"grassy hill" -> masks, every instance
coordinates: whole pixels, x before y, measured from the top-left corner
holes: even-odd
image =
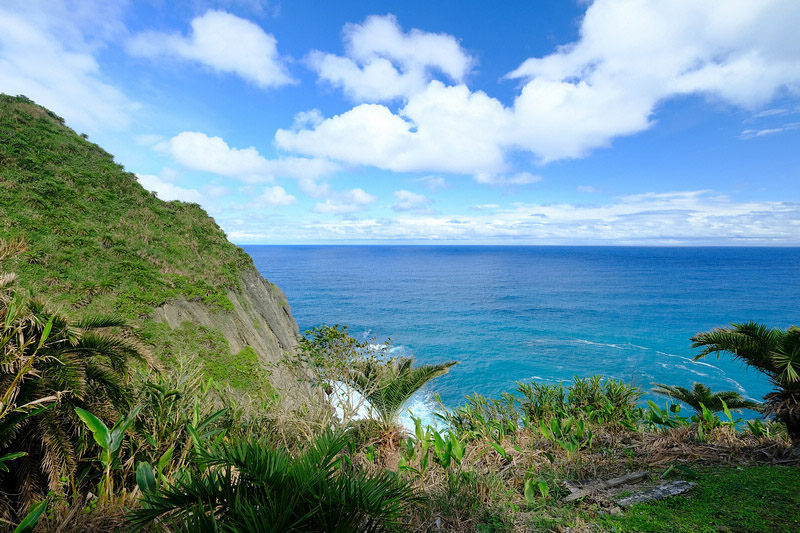
[[[19,285],[72,315],[83,316],[107,312],[121,315],[138,328],[140,335],[162,358],[180,354],[198,354],[211,375],[246,389],[258,359],[247,345],[232,355],[224,334],[208,324],[168,324],[154,320],[154,310],[169,301],[179,300],[206,307],[203,312],[223,314],[236,311],[232,295],[243,290],[243,277],[256,272],[250,256],[228,241],[220,228],[199,205],[177,201],[165,202],[146,190],[105,151],[64,125],[64,119],[26,98],[0,95],[0,238],[24,237],[29,250],[8,267],[19,275]],[[277,301],[283,306],[286,323],[278,325],[285,330],[294,324],[279,290],[275,289]],[[254,323],[247,317],[238,322]]]

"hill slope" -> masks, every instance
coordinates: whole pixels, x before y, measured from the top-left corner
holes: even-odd
[[[259,276],[248,254],[228,241],[224,233],[199,205],[159,199],[141,187],[133,175],[114,162],[111,155],[65,126],[62,118],[25,98],[0,95],[0,238],[23,236],[29,249],[13,266],[21,285],[76,316],[112,312],[123,316],[138,327],[140,337],[166,360],[178,355],[198,354],[208,374],[243,390],[264,386],[250,381],[255,370],[296,346],[297,329],[282,291]],[[275,376],[278,387],[283,377]]]

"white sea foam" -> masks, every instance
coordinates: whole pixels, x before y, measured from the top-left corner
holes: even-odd
[[[740,393],[744,394],[746,393],[746,389],[739,383],[735,380],[726,376],[725,375],[724,379],[733,385]]]
[[[332,393],[329,398],[331,404],[334,408],[336,417],[340,420],[347,418],[357,420],[369,418],[370,414],[370,408],[369,404],[360,393],[345,384],[341,382],[334,382],[332,389]]]
[[[352,420],[361,420],[371,418],[371,407],[368,401],[358,392],[340,382],[335,382],[330,399],[338,419],[342,420],[346,417]],[[410,435],[414,434],[415,424],[411,417],[420,418],[423,426],[430,425],[437,428],[437,419],[435,415],[438,405],[432,395],[424,393],[416,393],[402,408],[399,419],[400,424]]]
[[[564,379],[552,378],[548,378],[534,375],[529,378],[528,381],[545,382],[549,382],[558,383],[564,381]]]
[[[657,354],[660,355],[677,358],[681,359],[694,365],[697,365],[709,367],[721,373],[725,373],[720,368],[708,363],[701,361],[695,361],[694,359],[679,355],[675,354],[666,353],[666,352],[657,351]]]
[[[412,436],[415,431],[415,425],[412,416],[420,419],[423,427],[429,425],[437,428],[439,420],[435,415],[439,407],[432,395],[424,393],[419,393],[411,398],[409,402],[403,410],[400,417],[400,423]]]
[[[604,343],[591,341],[584,339],[576,339],[569,341],[564,341],[568,343],[590,345],[604,347],[608,347],[618,349],[630,349],[645,350],[649,350],[650,348],[633,344],[628,342],[623,344],[608,343]]]

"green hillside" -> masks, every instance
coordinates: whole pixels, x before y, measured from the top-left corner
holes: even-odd
[[[63,119],[26,98],[0,95],[0,235],[5,238],[23,236],[30,250],[16,268],[22,284],[72,308],[87,308],[93,311],[114,311],[130,318],[147,315],[154,307],[176,296],[198,299],[224,307],[231,305],[225,298],[226,289],[237,286],[239,270],[253,264],[248,255],[228,241],[223,232],[197,204],[161,201],[138,184],[136,177],[114,161],[111,155],[65,126]]]
[[[206,374],[245,390],[252,382],[258,359],[248,346],[232,354],[223,332],[207,324],[199,325],[186,322],[173,328],[152,318],[154,309],[171,300],[195,302],[213,314],[223,314],[234,309],[229,291],[241,289],[244,272],[255,272],[250,256],[227,240],[225,234],[199,205],[176,201],[164,202],[146,190],[110,154],[64,125],[64,119],[26,98],[0,95],[0,239],[24,238],[28,250],[7,265],[7,269],[18,274],[18,285],[69,315],[78,317],[112,313],[122,317],[137,328],[138,335],[162,360],[181,355],[198,355]],[[264,384],[251,384],[262,389]]]

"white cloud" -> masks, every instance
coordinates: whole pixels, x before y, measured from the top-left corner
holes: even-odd
[[[497,185],[525,185],[535,183],[542,181],[542,177],[528,172],[521,172],[510,176],[503,175],[483,174],[476,174],[475,178],[479,183],[483,183]]]
[[[167,141],[165,146],[171,155],[179,162],[188,168],[228,176],[243,177],[249,181],[261,181],[269,179],[266,175],[267,160],[261,156],[255,148],[251,147],[242,149],[232,148],[220,137],[211,137],[199,132],[183,132]]]
[[[257,149],[253,147],[239,149],[230,147],[221,137],[210,137],[203,132],[183,132],[155,147],[167,152],[177,161],[189,169],[207,172],[238,179],[248,183],[271,182],[274,178],[287,177],[298,179],[302,187],[309,190],[324,188],[316,183],[317,179],[337,171],[340,166],[325,159],[313,159],[294,157],[275,159],[268,159],[260,155]]]
[[[354,213],[366,209],[368,205],[377,201],[377,198],[360,188],[356,188],[345,193],[336,193],[323,202],[317,202],[312,210],[317,213],[342,215]]]
[[[392,209],[397,212],[412,211],[427,211],[431,200],[424,195],[411,192],[407,190],[400,190],[393,193],[397,201],[392,205]]]
[[[388,224],[379,220],[367,218],[320,222],[295,233],[294,237],[302,239],[305,231],[312,232],[315,239],[412,240],[494,242],[499,240],[545,244],[647,244],[660,245],[723,244],[753,244],[800,245],[800,204],[785,202],[737,202],[728,197],[708,191],[680,191],[665,193],[647,193],[621,197],[610,203],[593,205],[559,204],[516,204],[510,209],[492,205],[475,206],[481,211],[471,215],[421,216],[405,215],[397,217]]]
[[[252,22],[221,11],[210,10],[203,15],[195,18],[191,22],[192,30],[191,35],[185,37],[179,34],[168,34],[156,32],[145,32],[133,37],[128,44],[128,49],[131,54],[144,57],[156,58],[162,56],[172,56],[197,62],[206,66],[217,72],[235,74],[262,88],[280,87],[295,82],[289,74],[277,50],[277,41],[274,36],[263,31],[259,26]]]
[[[423,90],[436,73],[442,73],[453,82],[462,83],[476,61],[462,49],[456,39],[451,35],[429,33],[414,29],[407,33],[403,33],[394,15],[380,16],[369,16],[362,24],[347,24],[344,29],[346,57],[314,51],[309,54],[307,61],[318,74],[320,79],[342,89],[356,100],[370,102],[386,101],[401,97],[407,97]]]
[[[749,139],[780,133],[797,129],[800,127],[800,122],[796,122],[792,123],[788,123],[778,127],[772,128],[766,128],[758,130],[756,129],[749,129],[741,131],[740,137],[744,139]]]
[[[655,108],[665,100],[684,95],[699,95],[754,110],[784,92],[800,94],[800,35],[795,26],[800,17],[800,4],[794,0],[647,0],[597,0],[590,5],[581,24],[579,41],[560,47],[549,56],[528,59],[507,76],[521,81],[521,89],[510,108],[482,92],[472,92],[454,76],[457,85],[448,86],[435,79],[411,91],[396,83],[399,70],[380,61],[395,46],[368,44],[348,47],[348,58],[326,56],[341,69],[327,76],[361,100],[367,102],[390,98],[367,89],[373,86],[408,97],[404,106],[395,112],[385,105],[361,104],[348,111],[292,131],[278,130],[275,142],[285,150],[395,171],[441,172],[471,174],[479,179],[508,173],[507,154],[519,150],[532,153],[542,163],[585,156],[595,149],[609,145],[615,137],[638,133],[654,125]],[[388,35],[397,35],[396,20],[381,21],[394,28]],[[357,35],[363,26],[352,26],[348,31]]]
[[[506,166],[502,146],[510,140],[508,136],[512,118],[498,101],[481,92],[472,92],[464,85],[448,86],[433,80],[423,92],[413,96],[397,114],[380,104],[362,104],[342,114],[325,120],[310,129],[295,131],[278,129],[275,136],[276,143],[280,148],[309,155],[327,157],[352,164],[367,165],[395,171],[436,171],[468,174],[479,173],[495,174],[504,171]]]
[[[137,180],[146,190],[155,192],[159,198],[166,201],[179,200],[181,201],[200,204],[203,199],[203,195],[198,190],[182,188],[167,182],[156,176],[137,174]]]
[[[448,184],[444,177],[440,176],[426,176],[419,178],[417,178],[413,181],[424,183],[433,193],[438,189],[444,188],[448,186]]]
[[[86,26],[92,26],[97,32],[93,38],[100,38],[109,27],[119,28],[115,10],[103,9],[101,5],[94,14],[89,10],[71,9],[71,17],[61,18],[68,6],[61,2],[54,2],[44,7],[37,3],[13,2],[0,5],[0,92],[14,95],[23,94],[65,118],[66,122],[74,128],[92,133],[105,128],[123,129],[129,126],[132,114],[139,106],[132,101],[118,88],[106,82],[93,53],[92,43],[88,42],[84,30]],[[108,20],[101,20],[108,15]]]
[[[581,26],[579,40],[546,57],[528,59],[508,77],[527,80],[514,106],[518,124],[517,144],[535,153],[545,161],[583,156],[594,148],[607,146],[614,137],[638,132],[652,126],[655,106],[664,99],[683,94],[705,94],[738,106],[754,108],[766,103],[783,89],[800,92],[800,35],[796,30],[796,21],[800,19],[800,4],[792,0],[730,0],[725,2],[689,0],[597,0],[588,8]]]
[[[789,110],[782,108],[774,108],[772,109],[768,109],[757,113],[752,116],[750,120],[755,119],[769,117],[784,115],[791,112]]]
[[[291,205],[296,203],[296,197],[287,193],[283,187],[279,186],[274,186],[265,189],[263,194],[254,200],[250,205],[257,206],[265,205],[274,207]]]
[[[577,192],[593,193],[598,192],[598,189],[592,186],[588,185],[580,185],[576,187]]]

